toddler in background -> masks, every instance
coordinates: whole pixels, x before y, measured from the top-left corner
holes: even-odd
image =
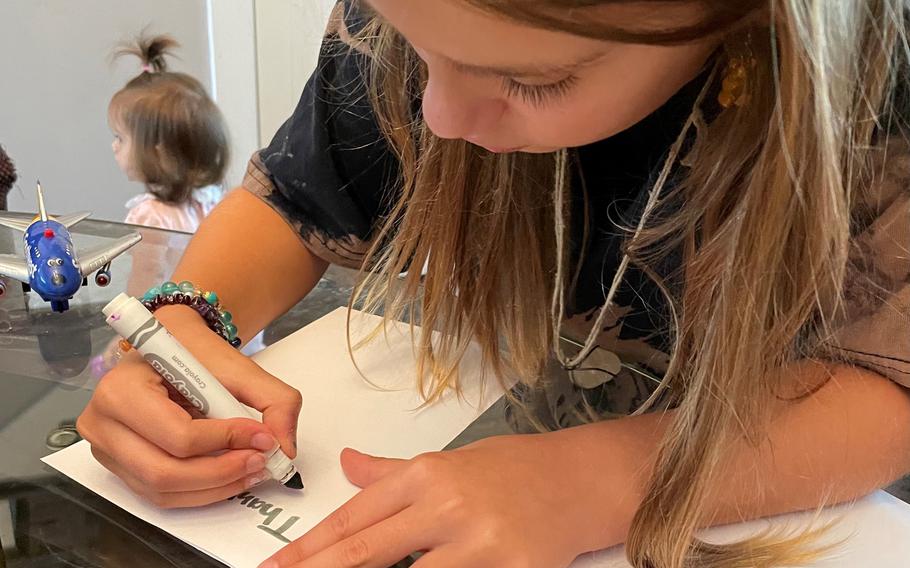
[[[229,146],[226,125],[218,108],[197,80],[187,74],[168,71],[166,59],[179,44],[169,36],[148,37],[143,34],[132,44],[116,51],[114,56],[135,55],[142,61],[141,72],[112,97],[108,110],[108,120],[114,135],[112,149],[118,165],[130,180],[145,183],[146,192],[129,200],[126,205],[129,210],[124,222],[186,232],[195,232],[202,220],[223,196],[221,185],[229,159]]]
[[[223,196],[221,185],[229,160],[229,141],[223,116],[200,82],[187,74],[168,71],[166,59],[179,44],[169,36],[148,37],[142,33],[136,41],[117,50],[113,56],[137,56],[141,62],[141,72],[112,97],[108,109],[108,121],[114,136],[112,148],[117,164],[130,180],[144,183],[147,191],[127,201],[126,223],[193,233]],[[133,264],[127,290],[130,295],[141,296],[151,282],[160,282],[170,276],[163,271],[174,266],[182,252],[173,248],[165,235],[145,235],[143,254],[133,255]],[[92,372],[98,379],[118,364],[119,350],[116,339],[111,341],[105,350],[91,361]],[[248,355],[264,348],[261,332],[243,347],[243,352]]]

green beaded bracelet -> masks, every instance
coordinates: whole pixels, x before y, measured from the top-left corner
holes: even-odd
[[[232,320],[232,314],[223,308],[216,293],[212,291],[199,288],[189,281],[183,281],[179,284],[169,281],[158,286],[150,288],[141,298],[142,303],[152,312],[166,305],[186,305],[196,310],[212,330],[219,334],[234,347],[239,347],[242,342],[237,335],[238,331]]]

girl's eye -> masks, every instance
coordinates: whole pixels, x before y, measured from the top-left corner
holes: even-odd
[[[503,88],[509,97],[518,98],[526,103],[536,107],[543,107],[566,96],[579,79],[575,76],[571,75],[561,80],[550,84],[534,85],[530,85],[522,83],[510,78],[503,78]]]

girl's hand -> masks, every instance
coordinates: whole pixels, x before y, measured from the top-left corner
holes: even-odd
[[[306,534],[263,563],[259,568],[386,568],[416,551],[426,553],[413,565],[420,568],[473,568],[515,566],[549,568],[567,566],[581,553],[622,542],[621,526],[605,527],[602,519],[611,517],[610,504],[591,498],[594,491],[583,481],[589,470],[577,462],[578,451],[565,447],[565,438],[552,434],[490,438],[454,451],[426,454],[407,461],[371,457],[349,449],[341,453],[342,466],[349,480],[364,489]]]
[[[263,423],[243,418],[224,420],[201,419],[187,410],[191,408],[134,350],[128,353],[118,365],[101,379],[92,398],[77,422],[79,433],[91,444],[93,454],[100,463],[119,477],[135,492],[160,507],[171,508],[204,505],[229,498],[268,478],[261,452],[273,448],[276,439],[291,458],[296,455],[296,427],[301,404],[300,393],[264,371],[208,329],[195,311],[164,313],[165,323],[185,346],[242,402],[263,412]]]

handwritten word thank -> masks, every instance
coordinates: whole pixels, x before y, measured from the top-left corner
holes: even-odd
[[[260,499],[248,492],[245,492],[231,498],[227,501],[239,500],[240,504],[252,510],[256,510],[264,517],[264,521],[256,527],[285,543],[292,542],[283,534],[294,525],[300,518],[299,516],[289,516],[279,528],[274,528],[272,524],[284,511],[284,509]]]

